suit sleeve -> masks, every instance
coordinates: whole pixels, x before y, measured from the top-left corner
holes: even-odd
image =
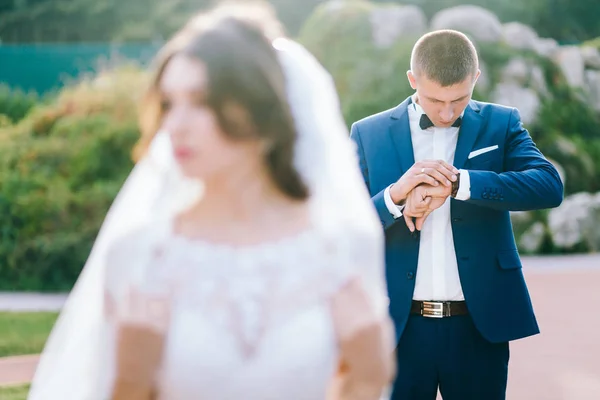
[[[384,229],[387,229],[403,219],[403,218],[395,219],[393,215],[390,212],[385,201],[385,193],[386,189],[384,189],[370,197],[375,207],[380,219],[380,221]],[[359,159],[360,168],[363,178],[363,179],[370,193],[370,186],[368,168],[364,152],[364,150],[358,126],[355,122],[351,128],[350,138],[356,143]]]
[[[503,211],[524,211],[557,207],[563,201],[563,184],[557,171],[554,167],[542,154],[537,148],[530,135],[523,126],[518,111],[513,109],[510,116],[505,146],[504,172],[500,173],[487,171],[469,170],[470,184],[470,198],[467,202],[477,205]]]

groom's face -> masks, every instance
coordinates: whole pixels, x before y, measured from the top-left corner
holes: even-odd
[[[459,118],[471,99],[475,83],[479,75],[479,71],[475,76],[471,76],[459,83],[449,86],[443,86],[437,82],[422,75],[416,75],[409,71],[408,76],[411,87],[416,91],[418,104],[421,106],[427,115],[437,127],[449,127]]]

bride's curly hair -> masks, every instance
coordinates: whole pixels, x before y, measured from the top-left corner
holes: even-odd
[[[193,17],[159,52],[154,76],[141,105],[140,116],[140,127],[142,135],[134,150],[134,157],[137,161],[145,154],[150,143],[160,127],[163,116],[160,104],[159,84],[166,66],[173,57],[181,54],[201,61],[206,67],[209,79],[207,103],[215,113],[219,124],[226,135],[236,139],[258,139],[266,142],[265,162],[272,178],[283,193],[295,199],[304,199],[308,197],[308,189],[293,165],[295,143],[297,134],[289,105],[286,98],[285,77],[271,40],[283,36],[283,30],[271,7],[264,2],[223,4],[209,12]]]

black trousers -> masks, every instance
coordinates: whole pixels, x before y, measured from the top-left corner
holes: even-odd
[[[411,315],[408,321],[397,347],[397,376],[393,386],[392,400],[436,400],[438,386],[444,400],[505,400],[508,373],[509,351],[509,343],[491,343],[482,337],[469,315],[454,316],[440,319]]]

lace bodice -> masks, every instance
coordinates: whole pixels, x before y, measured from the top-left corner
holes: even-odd
[[[163,377],[164,386],[162,392],[165,399],[206,398],[198,394],[203,393],[211,398],[230,398],[211,389],[220,379],[219,364],[232,383],[238,378],[236,390],[221,384],[221,391],[233,390],[231,399],[241,394],[240,389],[246,388],[245,398],[293,398],[288,391],[271,396],[260,388],[261,367],[265,378],[271,382],[283,371],[289,371],[281,379],[290,383],[309,378],[301,386],[318,384],[315,390],[305,392],[318,397],[296,397],[310,399],[323,398],[323,390],[335,367],[337,348],[329,314],[329,299],[353,274],[351,253],[340,239],[332,240],[314,230],[308,230],[295,236],[257,245],[238,247],[214,244],[173,235],[169,230],[150,228],[122,239],[111,253],[111,266],[106,281],[108,291],[118,304],[124,304],[130,288],[157,295],[167,295],[170,300],[171,315],[166,328],[168,336]],[[187,369],[211,369],[202,373],[213,379],[205,381],[196,374],[185,379]],[[183,388],[194,387],[193,396]],[[247,397],[258,390],[261,395]],[[315,381],[315,373],[323,375]]]

